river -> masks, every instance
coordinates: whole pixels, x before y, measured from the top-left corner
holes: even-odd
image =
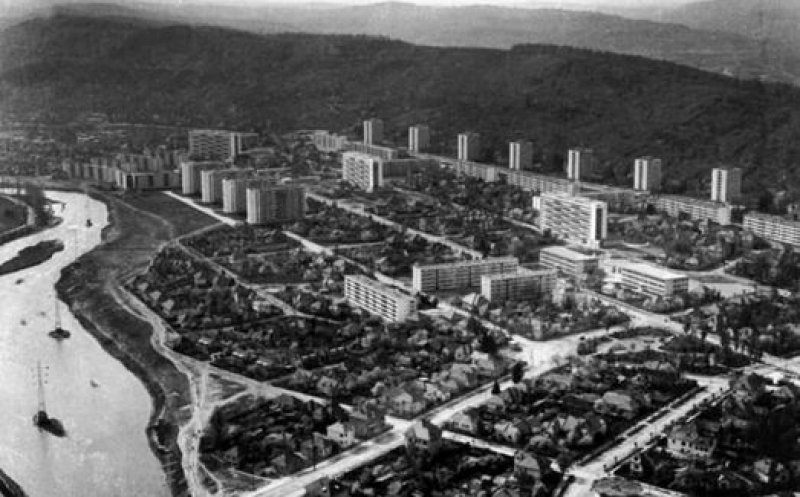
[[[72,337],[60,343],[46,335],[54,324],[55,284],[62,268],[99,244],[102,228],[108,224],[108,213],[105,205],[82,194],[52,191],[46,195],[53,200],[66,202],[64,211],[57,205],[54,210],[64,221],[56,227],[0,246],[0,262],[11,259],[21,248],[48,239],[61,239],[66,248],[44,264],[0,277],[0,438],[0,467],[20,484],[30,497],[126,497],[130,496],[165,497],[169,495],[164,473],[148,445],[145,430],[153,403],[143,385],[119,362],[106,353],[62,303],[58,302],[63,327],[72,333]],[[37,408],[36,365],[38,360],[47,369],[45,389],[48,413],[63,421],[69,435],[60,439],[39,431],[31,423]],[[94,226],[86,228],[87,214]]]

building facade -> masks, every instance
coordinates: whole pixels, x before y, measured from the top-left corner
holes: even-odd
[[[661,167],[662,163],[661,159],[646,156],[634,159],[634,190],[646,191],[655,190],[660,189],[662,172]]]
[[[481,295],[491,302],[530,300],[544,294],[549,294],[555,286],[556,280],[556,271],[552,269],[540,269],[534,270],[518,267],[515,271],[501,273],[481,275]]]
[[[533,144],[529,141],[517,141],[509,143],[509,168],[513,170],[520,170],[532,167],[533,157]]]
[[[739,201],[741,197],[741,192],[742,170],[739,168],[713,168],[712,173],[711,200],[718,202],[730,203]]]
[[[573,180],[580,180],[593,174],[594,158],[593,150],[585,148],[577,148],[568,150],[568,155],[566,169],[567,178]]]
[[[659,267],[641,263],[627,262],[620,265],[619,270],[621,278],[621,285],[626,289],[655,297],[667,298],[688,292],[688,276]]]
[[[427,150],[430,146],[430,128],[426,125],[414,125],[409,128],[409,137],[408,150],[412,152],[418,152]]]
[[[467,132],[463,133],[460,133],[457,138],[457,159],[460,161],[476,161],[479,157],[481,147],[479,134],[471,132]]]
[[[226,167],[224,163],[215,161],[206,161],[202,162],[194,161],[186,161],[181,164],[182,193],[185,195],[196,195],[201,193],[202,179],[202,172],[211,170],[222,169]]]
[[[345,297],[350,304],[382,318],[390,322],[403,322],[416,312],[416,299],[392,287],[383,284],[363,275],[346,275],[344,289]]]
[[[589,198],[577,196],[571,196],[561,193],[543,193],[541,197],[541,212],[540,216],[542,229],[548,230],[560,238],[590,247],[597,248],[607,235],[607,222],[608,208],[605,202]]]
[[[408,158],[402,159],[384,159],[357,152],[343,152],[342,157],[342,179],[362,189],[369,192],[393,182],[407,182],[411,174],[423,168],[432,166],[436,163],[429,159]]]
[[[385,160],[391,160],[399,158],[399,151],[391,147],[369,144],[365,144],[357,142],[346,142],[343,149],[345,151],[350,151],[357,152],[373,156]]]
[[[277,222],[289,221],[301,219],[305,216],[305,192],[302,187],[291,185],[275,185],[251,184],[246,187],[246,215],[247,223],[256,225]]]
[[[340,135],[323,130],[317,130],[311,135],[314,146],[320,151],[328,153],[341,151],[345,148],[348,141],[347,137],[343,135]]]
[[[731,207],[722,203],[675,195],[661,195],[655,201],[654,206],[657,211],[666,213],[676,218],[683,214],[694,220],[709,220],[717,223],[721,225],[731,225]]]
[[[433,292],[443,290],[454,290],[480,286],[482,275],[513,271],[520,265],[516,257],[499,257],[479,260],[474,260],[434,264],[413,264],[412,269],[412,287],[417,292]]]
[[[372,145],[381,143],[383,140],[384,128],[384,124],[381,119],[374,118],[363,121],[363,143],[367,145]]]
[[[598,257],[589,255],[561,246],[554,246],[552,247],[546,247],[540,250],[540,264],[549,268],[555,269],[573,277],[579,277],[584,274],[591,272],[598,268]]]
[[[223,180],[238,178],[246,178],[251,176],[255,173],[253,169],[247,169],[234,168],[230,169],[214,169],[201,171],[201,203],[215,204],[223,202]]]
[[[791,245],[796,247],[800,247],[800,221],[791,220],[778,216],[755,212],[745,214],[743,221],[743,227],[757,236],[772,241]]]
[[[225,161],[232,160],[235,156],[256,145],[258,137],[257,133],[245,133],[222,130],[198,129],[189,131],[189,154],[190,158],[206,160],[218,160]]]

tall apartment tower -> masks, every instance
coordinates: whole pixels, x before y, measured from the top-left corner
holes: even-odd
[[[606,202],[586,197],[572,196],[562,193],[542,193],[541,198],[541,208],[540,221],[542,229],[548,229],[555,235],[563,239],[594,248],[599,247],[600,243],[607,235],[607,218],[608,208]]]
[[[635,158],[634,165],[634,189],[646,191],[659,189],[661,184],[661,177],[662,171],[661,166],[662,162],[661,159],[648,156]]]
[[[472,132],[466,132],[458,135],[457,159],[461,161],[473,161],[477,159],[480,152],[480,135]]]
[[[305,214],[305,193],[303,187],[287,185],[259,185],[251,185],[246,187],[246,217],[248,224],[256,225],[279,221],[289,221],[303,218]]]
[[[381,119],[374,118],[363,121],[363,143],[367,145],[379,144],[383,141],[384,125],[383,121]]]
[[[594,155],[592,149],[580,148],[575,149],[570,149],[568,152],[568,158],[566,171],[568,179],[575,180],[580,180],[592,173],[594,162]]]
[[[221,130],[196,129],[189,131],[188,139],[189,143],[189,156],[193,158],[198,158],[208,160],[231,160],[237,155],[248,149],[255,145],[258,137],[257,133],[244,133]]]
[[[711,201],[729,203],[738,201],[741,197],[741,190],[742,170],[739,168],[726,169],[728,168],[713,168],[712,174]]]
[[[533,155],[533,144],[529,141],[517,141],[509,143],[509,168],[515,170],[529,169],[532,165]]]
[[[408,149],[412,152],[419,152],[428,149],[430,145],[430,128],[426,125],[414,125],[409,128],[409,140]]]

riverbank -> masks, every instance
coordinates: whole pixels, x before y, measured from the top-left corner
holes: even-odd
[[[59,240],[46,240],[31,246],[26,247],[21,250],[11,259],[0,265],[0,276],[18,271],[38,265],[50,259],[57,252],[64,250],[64,243]]]
[[[4,497],[27,497],[27,496],[21,487],[7,474],[0,468],[0,494]]]
[[[161,462],[173,495],[186,495],[186,485],[181,463],[181,454],[177,442],[178,427],[188,419],[186,407],[190,400],[187,378],[152,347],[150,339],[153,331],[150,325],[120,307],[113,297],[114,287],[119,279],[146,267],[152,257],[159,248],[173,238],[174,228],[164,220],[135,208],[110,194],[93,191],[91,197],[108,205],[109,225],[103,230],[101,244],[64,269],[56,286],[59,297],[69,305],[74,315],[108,353],[117,359],[144,384],[152,399],[153,405],[146,435],[151,448]]]

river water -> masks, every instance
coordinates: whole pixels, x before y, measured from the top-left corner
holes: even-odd
[[[106,353],[71,314],[63,302],[58,302],[63,327],[72,333],[72,338],[59,343],[46,334],[54,327],[55,285],[63,268],[99,243],[101,229],[107,225],[107,210],[104,204],[79,193],[47,192],[49,199],[66,202],[63,212],[57,205],[54,210],[64,220],[59,226],[0,246],[0,261],[9,260],[21,248],[47,239],[61,239],[66,248],[44,264],[0,277],[0,467],[20,484],[30,497],[163,497],[170,495],[161,467],[149,448],[145,433],[152,402],[144,386],[119,362]],[[47,371],[45,389],[48,413],[62,421],[68,433],[67,438],[57,438],[36,429],[31,422],[37,407],[36,366],[38,360]],[[91,218],[94,226],[86,228],[87,216]]]

